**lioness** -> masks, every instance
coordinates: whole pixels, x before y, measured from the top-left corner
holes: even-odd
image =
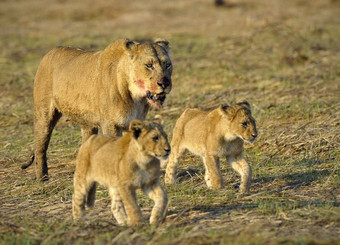
[[[171,91],[172,85],[171,79],[172,65],[169,53],[170,51],[169,42],[165,40],[159,40],[154,43],[139,43],[127,40],[117,40],[101,51],[95,52],[90,52],[79,49],[60,47],[53,49],[44,56],[37,71],[34,83],[34,131],[36,143],[35,152],[28,163],[22,165],[23,170],[35,162],[36,178],[43,180],[47,180],[48,170],[46,153],[53,129],[60,117],[64,115],[81,125],[83,143],[89,136],[98,132],[98,127],[102,128],[104,134],[115,135],[121,135],[122,130],[127,128],[131,120],[136,119],[145,120],[150,105],[159,108],[163,103],[167,94]]]
[[[176,168],[179,157],[187,150],[202,157],[205,165],[205,180],[208,186],[213,189],[220,189],[223,184],[222,178],[219,167],[219,158],[225,156],[228,162],[241,176],[240,192],[244,193],[248,191],[251,180],[251,168],[243,157],[243,145],[244,141],[252,142],[256,139],[257,135],[255,120],[252,116],[250,106],[248,102],[244,101],[232,106],[226,106],[222,105],[211,111],[203,111],[196,109],[187,109],[178,120],[173,131],[173,138],[171,143],[172,151],[167,164],[165,179],[166,184],[171,184],[175,182]]]
[[[142,217],[141,212],[136,200],[136,189],[140,188],[155,202],[150,219],[150,224],[157,224],[165,218],[167,203],[167,196],[159,182],[160,170],[160,159],[166,159],[170,152],[170,146],[167,137],[160,124],[152,122],[144,122],[137,120],[133,120],[130,125],[128,133],[124,133],[122,137],[111,137],[100,135],[92,135],[81,147],[77,159],[74,177],[74,193],[72,202],[74,219],[79,219],[83,217],[85,209],[85,201],[88,206],[93,206],[95,200],[96,182],[108,186],[112,204],[111,209],[114,216],[119,224],[138,225],[141,221]]]

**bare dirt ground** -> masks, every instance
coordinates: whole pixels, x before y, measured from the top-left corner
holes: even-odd
[[[13,1],[5,0],[0,2],[0,244],[340,244],[339,172],[340,118],[340,66],[340,20],[339,16],[340,4],[339,0],[274,0],[231,0],[217,8],[212,0],[138,1],[117,1],[19,0]],[[53,134],[48,154],[50,180],[46,183],[36,182],[33,166],[24,171],[19,168],[28,158],[34,146],[32,89],[34,76],[41,58],[48,50],[58,45],[80,47],[92,50],[102,49],[117,38],[127,38],[138,40],[150,40],[160,37],[168,39],[172,45],[174,66],[173,89],[162,110],[150,112],[150,117],[159,113],[165,118],[165,128],[170,137],[177,118],[188,106],[208,109],[243,98],[250,102],[259,130],[259,138],[255,143],[246,147],[245,156],[253,168],[253,181],[250,195],[238,196],[239,176],[222,160],[221,166],[226,188],[219,191],[208,190],[204,181],[204,170],[202,160],[188,153],[182,158],[179,167],[179,182],[175,185],[165,187],[170,201],[167,221],[157,228],[146,224],[136,228],[118,227],[110,212],[110,202],[106,189],[99,187],[95,207],[87,212],[87,222],[73,224],[71,210],[72,186],[75,158],[81,141],[79,127],[64,119],[58,125]],[[139,202],[145,217],[149,216],[153,203],[138,192]]]

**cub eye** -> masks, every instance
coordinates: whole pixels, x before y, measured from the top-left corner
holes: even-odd
[[[159,140],[159,136],[155,136],[152,138],[154,142],[158,142]]]
[[[173,64],[168,63],[167,65],[166,63],[166,69],[170,69],[172,65]]]
[[[145,64],[145,66],[147,69],[151,69],[153,66],[153,64],[149,63],[151,64]]]
[[[244,128],[247,128],[248,124],[247,122],[243,122],[242,125]]]

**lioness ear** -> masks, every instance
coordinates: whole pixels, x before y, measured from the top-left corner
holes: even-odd
[[[232,119],[235,113],[235,109],[232,107],[228,105],[222,105],[224,104],[220,105],[219,110],[218,108],[219,113],[223,116],[227,116],[228,119]]]
[[[250,110],[251,110],[250,104],[246,101],[241,101],[237,102],[237,105],[244,107]]]
[[[158,39],[155,40],[155,43],[164,48],[165,48],[166,51],[169,52],[171,48],[171,46],[169,42],[167,40],[158,38]]]
[[[152,122],[157,123],[161,125],[163,125],[164,121],[161,115],[156,115],[152,120]]]
[[[138,120],[132,120],[130,124],[129,129],[133,134],[133,136],[137,139],[139,137],[142,130],[144,126],[144,123],[142,121]]]
[[[133,51],[137,50],[137,48],[139,44],[138,42],[132,41],[128,39],[125,39],[124,48],[128,51]]]

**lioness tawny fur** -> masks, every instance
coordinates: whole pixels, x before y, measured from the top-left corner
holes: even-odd
[[[84,216],[85,206],[85,202],[89,207],[94,205],[96,186],[97,182],[108,187],[111,200],[111,209],[114,216],[119,224],[126,224],[133,226],[140,224],[142,220],[141,212],[136,199],[136,189],[141,188],[155,203],[151,213],[150,224],[158,224],[165,218],[167,205],[167,196],[159,182],[160,170],[160,159],[166,159],[170,152],[170,146],[167,139],[167,136],[159,124],[152,122],[144,122],[137,120],[133,120],[130,125],[128,132],[124,133],[122,137],[112,137],[100,135],[92,135],[81,147],[77,157],[76,168],[74,176],[74,193],[72,202],[74,219],[79,220]]]
[[[54,126],[63,114],[73,121],[79,123],[81,127],[83,142],[90,136],[98,131],[98,127],[102,128],[104,134],[115,135],[120,135],[122,130],[127,129],[130,121],[134,119],[145,120],[150,105],[157,107],[161,106],[172,87],[171,77],[172,69],[169,42],[165,40],[158,40],[154,42],[140,43],[124,39],[112,43],[103,50],[95,52],[91,52],[73,48],[62,47],[54,48],[43,57],[36,74],[34,82],[34,120],[35,152],[27,163],[22,165],[23,170],[35,162],[36,178],[47,181],[48,170],[46,153]]]

